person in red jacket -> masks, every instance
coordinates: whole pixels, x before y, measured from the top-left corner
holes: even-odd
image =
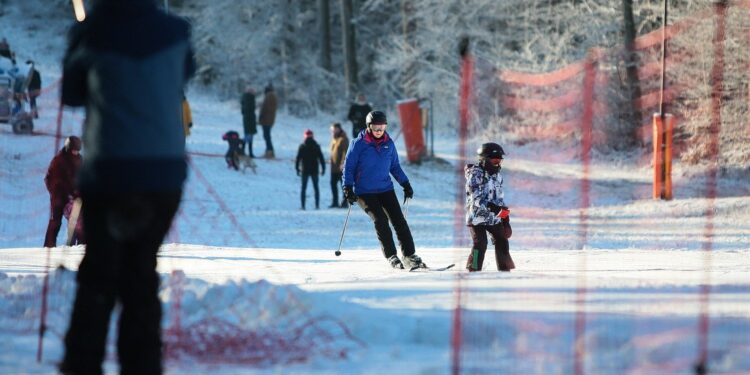
[[[50,164],[46,175],[44,181],[50,196],[50,217],[44,241],[44,247],[56,247],[56,240],[61,224],[65,206],[77,195],[75,184],[75,180],[81,165],[81,158],[80,154],[81,146],[81,139],[76,136],[71,136],[65,139],[64,148],[53,158]]]

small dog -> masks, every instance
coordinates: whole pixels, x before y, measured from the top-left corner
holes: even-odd
[[[246,169],[250,168],[252,170],[253,174],[257,174],[256,168],[257,166],[253,159],[249,156],[243,153],[235,151],[233,157],[234,164],[237,168],[241,167],[242,172],[245,173]]]

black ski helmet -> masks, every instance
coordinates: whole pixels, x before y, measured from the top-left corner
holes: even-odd
[[[372,111],[367,114],[366,119],[366,125],[368,126],[372,124],[387,124],[387,119],[385,113],[381,111]]]
[[[480,146],[477,150],[477,154],[480,159],[485,159],[498,158],[502,159],[505,153],[501,146],[497,143],[489,142],[490,143],[485,143]]]

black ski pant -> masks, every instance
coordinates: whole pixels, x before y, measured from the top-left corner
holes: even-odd
[[[473,244],[467,263],[466,268],[470,271],[478,271],[482,270],[483,263],[488,244],[487,239],[487,233],[489,233],[492,239],[492,243],[494,244],[496,265],[499,271],[508,271],[515,268],[513,261],[509,253],[509,244],[508,239],[512,233],[509,221],[505,220],[495,225],[470,225],[469,230],[472,238]]]
[[[415,252],[415,248],[412,236],[410,230],[401,210],[398,199],[393,189],[387,192],[368,194],[363,194],[358,196],[358,203],[370,217],[373,222],[382,251],[386,259],[397,254],[391,230],[389,226],[389,220],[392,225],[396,233],[403,256],[412,256]]]
[[[77,274],[78,285],[69,327],[64,340],[65,352],[60,370],[64,373],[81,374],[101,374],[110,316],[116,301],[122,305],[118,329],[117,348],[121,374],[162,374],[162,343],[160,335],[161,305],[158,295],[159,277],[156,271],[158,249],[168,231],[179,204],[181,195],[180,191],[152,193],[82,194],[83,204],[86,209],[84,224],[87,230],[87,246]]]
[[[272,126],[268,125],[262,125],[263,135],[264,140],[266,145],[266,152],[273,151],[274,151],[274,149],[272,143],[271,134]]]
[[[301,206],[304,210],[306,199],[306,191],[307,187],[308,179],[312,179],[313,189],[314,189],[315,207],[316,209],[319,208],[319,181],[317,172],[307,173],[309,172],[302,172],[301,201]]]
[[[342,184],[343,172],[333,172],[333,166],[330,166],[332,170],[330,174],[330,184],[332,196],[332,207],[336,207],[339,206],[338,187]],[[344,199],[342,196],[342,203],[346,201]]]
[[[48,222],[48,226],[45,234],[44,247],[56,247],[56,241],[62,222],[63,214],[65,206],[67,203],[66,199],[62,199],[54,195],[51,195],[50,202],[50,218]]]

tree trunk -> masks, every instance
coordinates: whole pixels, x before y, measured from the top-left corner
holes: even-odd
[[[328,71],[331,71],[331,40],[329,19],[330,17],[329,0],[318,0],[318,18],[319,26],[320,48],[320,63],[323,68]]]
[[[340,0],[341,12],[343,45],[345,66],[346,88],[346,94],[348,98],[351,98],[353,91],[357,90],[358,86],[358,76],[356,56],[354,28],[352,24],[352,0]]]
[[[414,38],[414,34],[416,30],[416,21],[413,19],[414,7],[412,0],[402,0],[401,4],[402,18],[402,31],[405,44],[413,48]],[[402,90],[407,97],[416,97],[418,93],[417,90],[417,69],[416,64],[411,58],[403,70]]]
[[[637,132],[642,123],[642,119],[641,114],[637,106],[637,101],[641,95],[638,72],[638,58],[634,49],[636,34],[636,28],[633,13],[633,5],[632,0],[622,0],[622,4],[624,24],[625,61],[627,77],[627,88],[629,103],[629,112],[626,120],[627,124],[623,140],[630,146],[637,144]]]

